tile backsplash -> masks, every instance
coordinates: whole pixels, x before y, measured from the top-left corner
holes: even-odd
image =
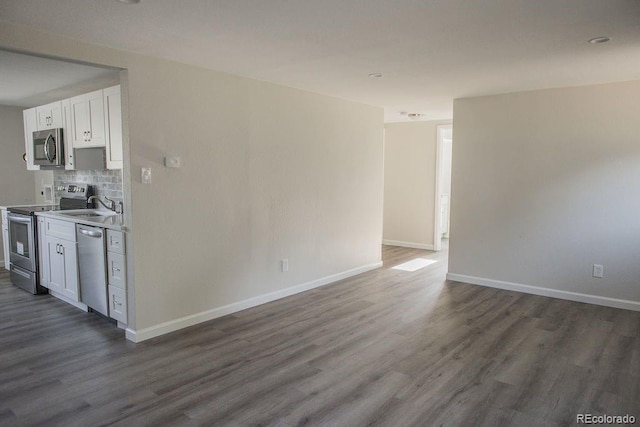
[[[81,171],[63,170],[56,170],[54,173],[54,188],[66,183],[83,183],[90,184],[94,186],[95,195],[99,196],[102,200],[106,196],[117,201],[123,201],[122,170],[85,170]],[[56,204],[60,199],[60,192],[56,190]]]

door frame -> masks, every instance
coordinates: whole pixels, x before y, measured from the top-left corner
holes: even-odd
[[[440,201],[441,197],[440,184],[440,176],[442,172],[442,159],[443,151],[442,147],[444,130],[452,130],[452,124],[443,124],[441,125],[437,125],[436,130],[437,137],[436,152],[435,184],[434,213],[433,245],[434,251],[439,251],[443,248],[439,231],[441,225],[440,216]]]

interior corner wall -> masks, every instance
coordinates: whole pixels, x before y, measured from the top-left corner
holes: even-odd
[[[454,104],[454,130],[449,278],[500,287],[527,290],[537,293],[636,309],[640,308],[640,105],[640,80],[609,84],[545,90],[456,100]],[[604,278],[592,278],[592,264],[603,264]]]
[[[32,171],[27,171],[22,157],[25,151],[23,120],[22,112],[23,108],[12,106],[0,106],[0,168],[7,179],[0,180],[0,206],[35,203],[34,184],[34,175]],[[0,247],[0,260],[4,259],[3,247]]]
[[[385,133],[383,242],[387,244],[429,249],[433,249],[434,236],[437,134],[437,125],[449,125],[452,121],[429,121],[423,122],[389,123],[385,125]]]
[[[124,83],[125,165],[123,185],[132,202],[125,205],[125,219],[128,225],[127,254],[134,277],[127,294],[133,306],[128,325],[134,340],[140,340],[201,321],[251,305],[381,265],[383,174],[383,109],[164,60],[129,53],[48,34],[19,25],[0,25],[0,47],[127,69]],[[181,156],[181,168],[164,168],[163,160],[166,155]],[[152,168],[152,184],[141,184],[140,168]],[[289,272],[281,272],[281,259],[289,260]]]

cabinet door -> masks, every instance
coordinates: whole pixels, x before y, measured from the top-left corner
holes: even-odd
[[[36,108],[29,109],[23,110],[23,119],[25,139],[26,166],[27,170],[40,170],[40,166],[33,164],[33,132],[37,131],[37,119]]]
[[[88,146],[93,147],[100,147],[105,146],[106,141],[105,122],[105,113],[103,99],[103,90],[99,90],[86,94],[89,121],[88,136]]]
[[[42,106],[36,107],[37,120],[37,124],[38,130],[43,130],[55,128],[59,128],[63,127],[63,121],[61,105],[59,101],[53,103]]]
[[[127,302],[126,291],[122,289],[112,286],[108,286],[109,302],[109,316],[114,319],[122,323],[127,323]]]
[[[87,134],[89,126],[88,123],[88,110],[86,100],[86,95],[80,95],[69,99],[70,117],[70,133],[69,137],[73,148],[78,148],[84,147],[87,143]]]
[[[46,273],[48,277],[48,288],[52,291],[62,294],[64,278],[64,265],[60,252],[60,240],[54,237],[46,236],[46,260],[43,264],[48,269]]]
[[[106,139],[105,130],[105,123],[103,99],[103,91],[99,90],[86,94],[77,96],[70,99],[71,132],[72,132],[71,139],[74,148],[79,148],[100,147],[105,146]]]
[[[122,289],[126,289],[126,264],[125,255],[112,252],[107,252],[107,274],[108,284],[118,287]]]
[[[77,255],[77,244],[74,242],[60,240],[61,250],[61,254],[64,279],[62,282],[62,294],[73,301],[79,301],[79,288]]]
[[[104,88],[103,92],[105,123],[106,141],[106,161],[107,169],[122,169],[123,165],[122,123],[121,96],[120,85],[105,89]]]

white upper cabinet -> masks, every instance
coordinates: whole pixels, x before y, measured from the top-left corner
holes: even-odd
[[[105,117],[106,145],[106,161],[107,169],[122,169],[123,165],[122,118],[121,98],[120,85],[103,90],[104,111]]]
[[[26,158],[25,156],[27,170],[40,170],[40,166],[33,164],[34,155],[33,150],[33,132],[38,131],[37,122],[37,115],[36,108],[32,108],[23,110],[23,118],[25,141],[25,148]]]
[[[103,90],[99,90],[42,106],[29,109],[23,111],[27,170],[39,170],[40,166],[33,164],[33,132],[53,128],[63,128],[65,163],[65,170],[76,170],[75,149],[105,147],[106,153],[106,169],[123,169],[123,159],[122,114],[120,85],[117,85]]]
[[[45,130],[55,128],[63,128],[63,117],[61,105],[61,101],[57,101],[43,106],[36,107],[37,121],[37,130]]]
[[[103,95],[103,90],[99,90],[90,93],[77,96],[70,99],[70,119],[71,125],[69,138],[70,137],[72,148],[104,147],[106,143],[105,118]]]

